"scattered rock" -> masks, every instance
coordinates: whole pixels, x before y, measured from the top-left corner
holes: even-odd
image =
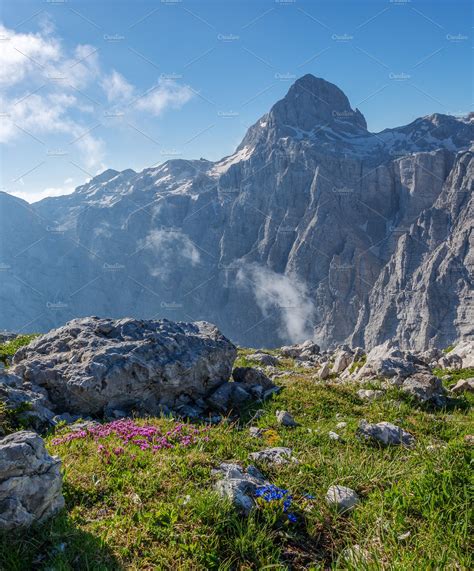
[[[368,401],[374,400],[378,398],[380,398],[384,395],[384,391],[375,389],[361,389],[357,391],[357,395],[360,399],[365,400],[370,400]]]
[[[248,359],[255,361],[266,367],[277,367],[280,363],[279,359],[274,356],[264,352],[258,352],[248,355]]]
[[[370,424],[365,420],[361,420],[358,430],[358,435],[369,440],[374,440],[385,445],[398,445],[411,446],[416,442],[413,436],[399,427],[389,422],[382,422],[375,424]]]
[[[303,342],[304,343],[289,346],[285,346],[280,348],[280,352],[282,356],[296,358],[302,360],[310,360],[316,356],[320,353],[320,348],[317,344],[310,340]]]
[[[464,442],[469,445],[472,446],[474,446],[474,435],[465,435],[464,438]]]
[[[457,382],[451,389],[451,392],[458,394],[468,392],[473,393],[474,391],[474,378],[470,378],[466,379],[462,379]]]
[[[89,317],[72,320],[63,326],[37,338],[14,354],[13,373],[46,389],[49,398],[59,413],[66,412],[83,415],[103,415],[106,409],[156,414],[162,404],[173,408],[181,403],[177,401],[184,393],[192,401],[207,396],[229,378],[236,355],[236,347],[212,325],[205,322],[188,323],[163,320],[151,321],[128,318],[115,320]]]
[[[432,375],[428,372],[420,372],[406,378],[400,388],[404,392],[415,398],[420,404],[430,404],[439,407],[446,406],[446,392],[440,379]]]
[[[250,427],[249,430],[250,437],[251,436],[255,438],[263,438],[264,432],[265,434],[265,429],[258,427]]]
[[[276,415],[277,421],[280,425],[287,427],[295,427],[299,425],[294,419],[292,415],[288,412],[286,411],[276,411]]]
[[[352,352],[343,349],[339,349],[335,354],[335,358],[333,368],[333,372],[338,374],[344,371],[348,367],[352,360],[353,356]]]
[[[225,382],[218,389],[207,398],[207,402],[211,408],[221,412],[225,412],[231,409],[238,409],[251,398],[251,396],[248,391],[243,388],[240,384],[233,382]]]
[[[276,447],[272,448],[268,448],[258,452],[251,453],[249,456],[254,461],[278,465],[287,463],[291,461],[298,462],[292,455],[292,451],[290,448],[282,447]]]
[[[463,360],[458,354],[454,352],[450,352],[442,357],[437,361],[437,367],[444,369],[459,369],[463,368]]]
[[[62,482],[60,471],[60,460],[49,455],[45,448],[42,438],[34,432],[20,431],[0,439],[0,529],[5,530],[28,526],[36,522],[42,522],[53,515],[64,506],[64,500],[61,492]]]
[[[213,470],[212,474],[221,478],[215,483],[215,488],[219,495],[224,498],[230,499],[234,506],[245,515],[249,514],[254,504],[253,496],[257,487],[267,484],[262,474],[255,467],[250,466],[245,470],[237,464],[225,463],[221,463],[218,468]]]
[[[250,367],[235,367],[232,373],[232,376],[235,382],[241,384],[244,388],[253,387],[257,385],[262,387],[264,391],[276,388],[273,383],[263,371],[259,369]]]
[[[328,434],[329,438],[332,440],[339,440],[340,438],[339,434],[336,433],[332,431],[331,430]]]
[[[418,372],[427,371],[427,365],[413,354],[405,351],[402,351],[398,348],[393,346],[389,341],[372,349],[367,355],[367,361],[359,370],[356,375],[356,379],[373,378],[385,378],[390,379],[395,377],[401,379],[403,379]]]
[[[339,512],[345,512],[353,509],[360,501],[357,493],[350,488],[344,486],[334,485],[329,488],[326,495],[326,500],[328,504],[336,507]]]
[[[345,422],[341,422],[337,423],[335,428],[338,429],[343,429],[347,427],[347,423]]]
[[[321,380],[325,380],[330,376],[331,372],[330,364],[329,362],[325,362],[321,367],[318,372],[318,375]]]
[[[460,342],[455,346],[453,350],[446,355],[456,355],[460,357],[462,361],[462,368],[474,368],[474,342],[467,340],[465,340]]]

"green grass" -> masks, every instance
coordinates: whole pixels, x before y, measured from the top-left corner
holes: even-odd
[[[67,509],[48,523],[27,532],[0,537],[0,569],[10,571],[51,569],[58,570],[261,570],[310,569],[405,570],[472,569],[473,563],[469,544],[472,490],[472,450],[463,437],[472,431],[472,417],[467,406],[473,404],[472,394],[462,399],[460,406],[448,411],[427,412],[389,394],[383,399],[368,403],[355,396],[360,385],[346,385],[335,379],[313,381],[314,371],[296,371],[296,375],[280,380],[284,390],[262,406],[264,413],[254,424],[269,429],[262,440],[250,438],[246,424],[221,423],[209,430],[209,439],[186,449],[163,450],[154,454],[138,451],[134,460],[128,453],[104,463],[92,439],[53,445],[54,433],[47,437],[48,449],[62,458]],[[248,466],[248,454],[269,445],[289,446],[300,462],[276,467],[259,466],[271,482],[292,492],[299,522],[291,525],[274,506],[261,505],[245,520],[212,491],[211,469],[223,461],[236,461]],[[354,433],[361,418],[374,422],[390,420],[416,436],[414,449],[374,447],[359,441]],[[350,515],[337,515],[323,500],[328,487],[336,483],[356,489],[362,501]],[[275,410],[289,409],[301,425],[293,430],[276,424]],[[169,419],[151,420],[166,430],[174,423]],[[342,440],[335,442],[327,437],[330,430],[338,431]],[[348,551],[359,545],[359,558],[348,558]],[[239,364],[245,363],[250,350],[240,351]],[[303,498],[307,492],[316,497],[310,502]],[[340,421],[348,423],[345,428],[335,429]],[[291,366],[292,359],[284,361],[284,368]]]
[[[433,374],[441,378],[449,376],[449,380],[446,380],[445,383],[447,387],[451,387],[455,385],[459,380],[466,379],[474,377],[474,368],[466,368],[464,369],[434,369]]]
[[[13,357],[13,356],[19,348],[28,344],[38,335],[36,334],[30,334],[28,335],[21,335],[12,340],[2,344],[0,344],[0,360],[5,366],[9,366],[9,359]]]

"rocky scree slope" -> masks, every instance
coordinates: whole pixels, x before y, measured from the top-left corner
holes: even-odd
[[[364,118],[337,86],[308,74],[295,82],[285,97],[251,127],[234,154],[217,162],[176,159],[141,172],[108,170],[67,196],[46,199],[31,206],[6,194],[0,193],[0,322],[5,329],[47,330],[80,315],[132,315],[138,318],[167,317],[174,320],[206,320],[214,323],[233,340],[245,346],[275,346],[312,337],[323,346],[345,342],[369,348],[392,338],[410,350],[447,345],[458,339],[472,339],[472,154],[469,150],[474,131],[472,118],[459,119],[438,114],[418,119],[405,127],[369,133]]]

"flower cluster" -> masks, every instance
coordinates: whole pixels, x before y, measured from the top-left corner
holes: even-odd
[[[150,424],[137,424],[133,419],[123,419],[103,424],[91,425],[84,429],[73,431],[52,440],[53,446],[80,439],[93,439],[98,445],[98,452],[108,457],[112,454],[119,456],[123,454],[126,447],[136,447],[142,450],[148,450],[152,452],[179,447],[187,447],[198,442],[199,439],[205,442],[209,440],[207,434],[210,429],[209,425],[201,429],[182,423],[176,423],[171,430],[164,432],[154,425]],[[106,439],[111,436],[118,437],[121,441],[121,445],[114,447],[110,450],[99,441]]]
[[[287,516],[288,520],[294,524],[297,520],[296,515],[292,512],[288,511],[292,504],[293,496],[289,494],[289,491],[270,484],[268,485],[260,486],[255,491],[255,496],[261,498],[266,502],[281,502],[283,499],[283,511]]]

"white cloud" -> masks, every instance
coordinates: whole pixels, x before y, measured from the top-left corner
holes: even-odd
[[[311,321],[314,315],[315,308],[308,294],[306,285],[295,276],[276,273],[268,268],[253,264],[246,264],[241,267],[237,274],[238,285],[252,290],[258,305],[265,317],[273,313],[281,320],[281,326],[279,332],[283,339],[296,343],[311,338],[313,334]]]
[[[194,93],[189,86],[183,86],[172,80],[160,78],[157,85],[152,88],[136,100],[135,107],[140,110],[148,111],[154,115],[159,116],[166,108],[172,108],[176,109],[181,107],[193,97]]]
[[[33,194],[25,192],[17,191],[12,191],[11,194],[26,201],[30,203],[38,201],[48,197],[52,197],[65,195],[70,194],[75,190],[75,186],[71,184],[73,181],[73,179],[69,178],[64,181],[64,185],[59,187],[49,187],[37,192]]]
[[[193,266],[197,265],[200,261],[200,255],[199,251],[189,237],[180,230],[175,229],[167,230],[162,229],[160,230],[152,230],[147,236],[145,240],[140,243],[139,249],[147,249],[153,253],[153,265],[151,273],[154,277],[167,278],[172,270],[176,269],[180,260],[186,263],[188,262]]]
[[[0,24],[1,49],[0,54],[0,83],[1,85],[10,87],[19,83],[32,71],[37,76],[48,67],[58,62],[62,55],[61,46],[57,39],[39,34],[30,34],[18,33],[8,29]]]
[[[109,102],[125,101],[130,100],[134,92],[134,88],[120,73],[115,70],[113,70],[111,74],[105,76],[101,82],[101,86],[105,93]]]
[[[57,145],[57,137],[63,135],[65,140],[61,143],[72,155],[77,150],[79,154],[77,161],[83,169],[94,175],[105,168],[106,146],[100,135],[104,133],[93,127],[114,128],[114,124],[102,125],[104,108],[96,104],[96,100],[101,101],[101,88],[109,103],[127,105],[129,112],[136,115],[135,119],[139,122],[140,116],[159,116],[167,109],[176,109],[185,104],[193,95],[192,90],[171,80],[161,80],[143,95],[116,70],[105,71],[101,68],[98,49],[94,46],[85,44],[78,45],[72,50],[66,48],[57,36],[53,23],[49,17],[40,19],[40,31],[36,33],[19,33],[0,24],[0,86],[2,90],[0,97],[0,111],[4,116],[0,124],[0,143],[6,144],[29,136],[45,144],[46,149]],[[49,142],[48,137],[54,138],[54,143]],[[53,195],[55,189],[49,189]]]

